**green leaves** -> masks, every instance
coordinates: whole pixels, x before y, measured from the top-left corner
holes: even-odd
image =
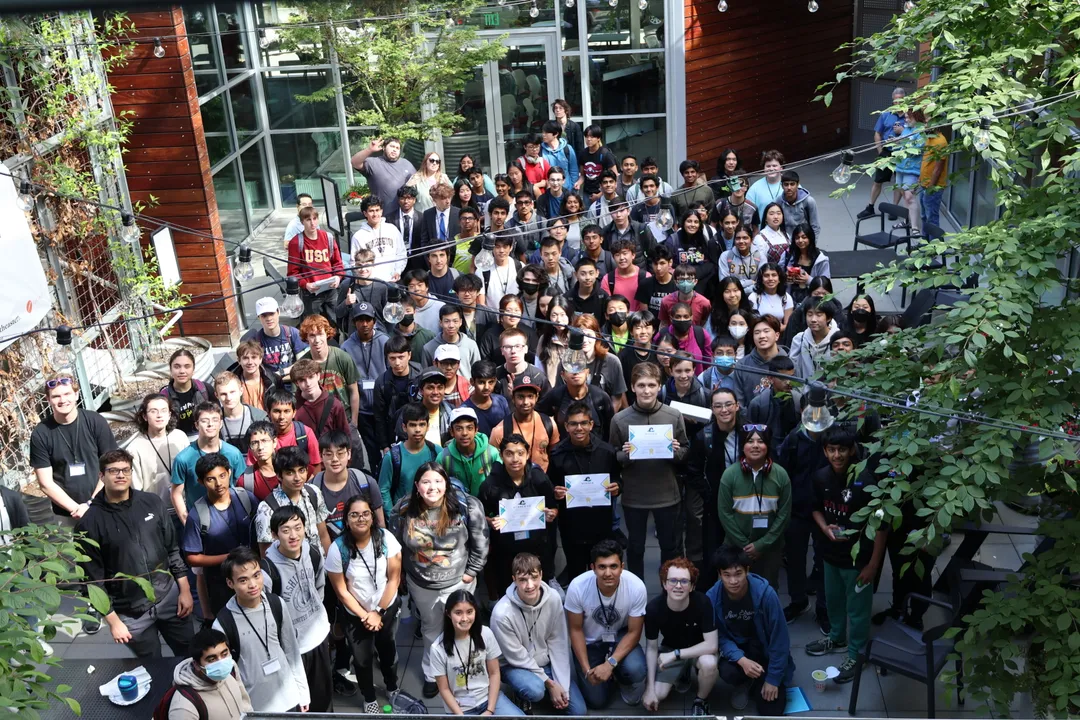
[[[97,612],[102,615],[108,614],[111,610],[111,603],[106,592],[98,586],[92,584],[87,586],[90,603]]]

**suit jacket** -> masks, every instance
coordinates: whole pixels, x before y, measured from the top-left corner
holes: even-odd
[[[414,245],[418,245],[421,237],[421,227],[423,223],[423,214],[414,207],[412,222],[412,237],[406,237],[403,222],[403,214],[399,206],[386,216],[386,221],[395,226],[401,233],[407,249],[412,249]]]
[[[421,219],[420,228],[419,245],[414,247],[425,247],[438,244],[437,209],[433,207],[425,210]],[[448,241],[460,233],[459,218],[460,209],[452,206],[448,210],[448,226],[446,230],[446,234]]]

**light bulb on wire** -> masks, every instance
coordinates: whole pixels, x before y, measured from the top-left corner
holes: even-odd
[[[805,429],[810,432],[819,433],[824,431],[833,425],[834,419],[826,405],[827,394],[825,386],[816,382],[810,384],[808,396],[808,403],[801,416],[802,424]]]
[[[153,53],[155,57],[160,59],[165,57],[166,52],[160,37],[154,37],[154,44]]]
[[[536,0],[534,0],[529,10],[529,14],[531,18],[536,18],[540,16],[540,11],[537,5]]]
[[[508,0],[497,0],[497,4],[500,6],[505,6],[507,1]]]
[[[915,2],[912,0],[906,0],[903,4],[903,11],[908,12],[915,8]]]
[[[837,184],[844,185],[849,183],[851,176],[851,170],[854,157],[850,151],[843,151],[841,164],[836,167],[831,174],[833,179]]]
[[[120,216],[122,221],[121,239],[127,242],[132,243],[138,242],[141,237],[141,232],[132,214],[124,213]]]
[[[644,11],[648,10],[649,4],[649,0],[639,0],[638,3],[639,10]]]
[[[657,217],[657,222],[658,226],[665,230],[670,230],[674,224],[674,219],[672,211],[666,207],[661,209]]]
[[[584,335],[581,330],[574,328],[569,332],[568,347],[562,352],[561,359],[562,365],[564,370],[572,374],[584,371],[588,366],[588,359],[584,349]]]
[[[608,2],[609,6],[613,8],[617,7],[618,3],[618,0],[608,0]]]
[[[383,310],[383,316],[386,322],[392,325],[396,325],[401,322],[406,313],[405,308],[401,301],[403,296],[402,290],[394,286],[389,286],[387,294],[387,302]]]
[[[73,369],[75,357],[72,348],[72,327],[65,325],[61,325],[56,330],[56,345],[50,353],[49,360],[52,372],[56,372],[62,370],[69,370]]]
[[[286,277],[286,294],[279,310],[282,317],[295,319],[300,318],[304,312],[304,304],[300,297],[300,290],[299,279],[295,277]]]
[[[19,192],[17,196],[17,205],[22,212],[30,212],[34,207],[35,201],[30,182],[26,180],[21,180],[19,188]]]
[[[252,255],[252,249],[245,244],[240,244],[238,251],[238,260],[234,269],[234,277],[240,281],[248,281],[254,278],[254,269],[251,263]]]
[[[484,271],[490,270],[495,266],[495,262],[493,253],[494,245],[494,238],[489,234],[484,234],[482,241],[482,248],[477,254],[474,259],[474,263],[477,270]]]
[[[815,0],[809,0],[807,8],[809,12],[815,13],[820,9],[819,3]]]
[[[717,7],[719,12],[724,13],[728,11],[729,7],[727,0],[719,0]]]
[[[979,130],[975,134],[973,140],[973,145],[976,150],[980,152],[985,152],[990,147],[991,137],[990,129],[992,121],[989,117],[985,117],[980,120]]]
[[[258,36],[259,38],[258,43],[261,49],[268,49],[271,43],[271,40],[268,36],[265,29],[258,29]]]
[[[565,7],[568,8],[574,8],[575,6],[575,0],[565,0]]]

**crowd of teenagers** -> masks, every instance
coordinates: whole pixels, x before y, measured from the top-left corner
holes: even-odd
[[[712,179],[691,159],[680,164],[683,183],[675,189],[660,178],[652,158],[613,157],[595,125],[580,130],[560,100],[541,137],[526,137],[523,156],[492,179],[466,156],[454,180],[441,173],[435,152],[416,173],[395,140],[378,141],[352,159],[372,189],[347,262],[307,197],[288,240],[289,275],[301,278],[306,312],[296,328],[283,322],[273,297],[256,301],[259,323],[236,348],[234,366],[205,381],[195,378],[195,356],[181,349],[170,358],[171,381],[137,409],[138,435],[121,450],[104,418],[80,407],[77,379],[60,373],[45,382],[50,413],[31,434],[30,458],[59,523],[86,533],[86,572],[112,599],[108,615],[82,623],[90,634],[104,622],[115,641],[146,657],[160,653],[161,637],[179,657],[169,717],[186,718],[202,703],[216,719],[246,711],[331,711],[334,696],[362,695],[365,711],[379,712],[374,669],[377,661],[387,698],[400,692],[396,631],[407,614],[423,642],[424,697],[440,696],[450,714],[517,715],[537,704],[574,716],[607,706],[616,695],[654,711],[666,696],[695,686],[692,714],[709,714],[708,697],[719,679],[736,710],[754,699],[761,715],[781,715],[794,672],[787,627],[808,612],[823,636],[804,648],[811,655],[842,654],[836,683],[850,682],[873,623],[892,615],[917,628],[925,608],[903,604],[908,592],[928,593],[929,573],[900,573],[905,536],[917,523],[912,513],[897,530],[866,537],[863,513],[878,471],[861,444],[881,425],[874,408],[830,400],[837,422],[822,434],[801,425],[804,379],[897,325],[860,294],[844,308],[834,299],[814,199],[776,150],[764,153],[762,177],[750,184],[734,150],[725,151]],[[544,529],[504,533],[503,500],[544,498]],[[632,426],[671,426],[671,459],[632,459]],[[567,478],[605,477],[611,502],[568,508]],[[643,579],[650,514],[660,550],[662,594],[649,600]],[[872,616],[871,603],[886,552],[894,569],[892,608]],[[3,524],[26,523],[17,494],[1,491]],[[491,269],[476,268],[481,227],[495,234]],[[155,600],[117,573],[151,576]],[[398,323],[387,320],[386,306],[398,301],[405,311]],[[789,604],[776,594],[786,572]]]

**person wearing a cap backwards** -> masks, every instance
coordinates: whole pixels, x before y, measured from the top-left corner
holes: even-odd
[[[457,408],[469,397],[470,387],[469,381],[459,373],[460,365],[460,352],[455,345],[441,345],[435,349],[433,360],[435,366],[441,370],[446,378],[446,386],[444,398],[452,407]]]
[[[435,350],[441,345],[450,344],[457,346],[460,354],[459,360],[461,372],[467,379],[471,379],[471,368],[474,363],[481,359],[477,342],[462,332],[464,317],[460,308],[455,305],[445,305],[439,310],[440,334],[424,346],[423,363],[428,366],[433,363]]]
[[[488,439],[484,434],[477,431],[478,418],[474,409],[467,407],[459,407],[452,411],[450,424],[453,438],[440,453],[437,460],[451,476],[459,480],[472,496],[478,496],[481,487],[494,466],[501,462],[499,451],[490,445]]]
[[[375,461],[381,457],[376,441],[374,407],[374,386],[386,369],[384,348],[389,338],[385,333],[376,327],[376,315],[374,307],[370,303],[363,302],[352,305],[352,318],[355,330],[340,348],[349,354],[357,368],[360,401],[357,423],[357,429],[365,446],[368,457]]]
[[[540,394],[540,386],[535,378],[526,373],[516,377],[513,384],[512,399],[513,413],[493,429],[490,438],[491,444],[500,448],[504,438],[516,433],[522,435],[528,442],[531,461],[546,472],[548,467],[548,448],[559,441],[559,431],[549,416],[543,416],[534,409]]]
[[[426,439],[441,447],[449,440],[451,415],[453,408],[444,399],[446,379],[442,371],[435,368],[428,368],[421,373],[416,383],[416,391],[419,401],[429,414],[429,423]],[[401,420],[401,411],[399,411],[393,421],[397,440],[407,440]]]

